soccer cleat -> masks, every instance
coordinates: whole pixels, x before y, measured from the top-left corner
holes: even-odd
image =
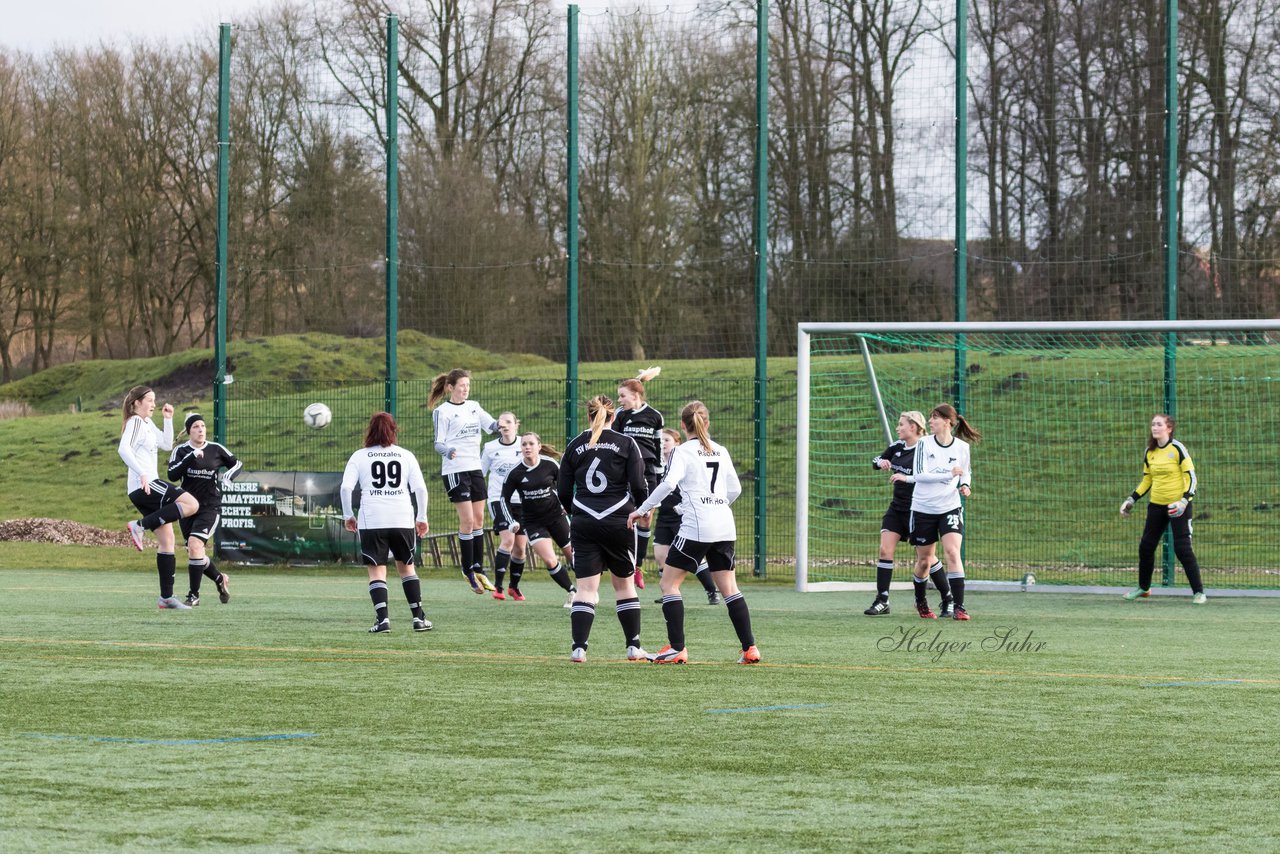
[[[507,588],[509,597],[514,601],[521,602],[525,601],[525,597],[520,590],[514,587]]]
[[[751,645],[749,648],[743,651],[738,661],[739,664],[752,664],[761,662],[761,656],[759,650],[755,645]]]
[[[938,617],[941,619],[954,618],[954,600],[949,597],[941,602]]]
[[[882,616],[891,614],[888,599],[877,596],[870,607],[864,610],[864,614],[870,616]]]
[[[679,650],[675,650],[668,644],[663,647],[657,654],[650,656],[649,660],[653,663],[658,664],[684,664],[688,663],[688,658],[687,649],[683,648]]]
[[[414,632],[424,632],[429,631],[433,628],[433,624],[428,620],[424,618],[419,618],[415,617],[412,621],[412,627]]]
[[[641,647],[637,646],[628,646],[626,652],[626,659],[629,661],[640,661],[647,660],[649,657],[648,653]]]
[[[640,567],[637,567],[633,575],[633,579],[637,588],[643,590],[645,587],[645,583],[643,571]]]
[[[1207,600],[1207,595],[1203,592],[1196,592],[1191,599],[1192,603],[1197,605],[1206,604]]]
[[[565,602],[563,608],[567,609],[571,609],[573,604],[574,598],[576,591],[571,590],[567,594]]]
[[[1122,595],[1125,600],[1132,601],[1141,598],[1149,598],[1151,594],[1149,590],[1145,590],[1141,588],[1136,588]]]
[[[224,604],[228,603],[230,599],[229,584],[229,576],[223,571],[217,583],[217,588],[219,595],[220,602]]]
[[[370,633],[387,633],[391,631],[391,628],[389,619],[382,619],[374,624],[368,631]]]
[[[135,521],[129,521],[126,526],[127,531],[135,548],[139,551],[143,551],[144,547],[144,535],[145,529]]]
[[[495,590],[492,594],[493,599],[503,601],[507,598],[503,591],[499,590]]]
[[[924,619],[937,619],[937,615],[929,606],[926,602],[917,601],[916,605],[919,616]]]
[[[190,607],[197,607],[200,603],[200,599],[198,594],[191,592],[189,592],[184,600],[184,604]]]
[[[954,608],[953,619],[957,621],[968,621],[971,619],[966,609],[962,606],[957,606]]]
[[[162,597],[158,599],[158,608],[162,610],[170,609],[177,610],[190,610],[191,606],[184,603],[175,597],[171,596],[169,597]]]
[[[493,584],[482,571],[476,571],[474,574],[476,580],[484,591],[496,592],[496,588]]]
[[[707,591],[708,604],[713,606],[721,604],[721,599],[719,593],[716,591]],[[660,603],[661,599],[658,600]]]
[[[477,577],[477,574],[470,571],[464,573],[465,577],[474,593],[481,596],[484,592],[484,589]]]
[[[581,647],[575,647],[572,651],[570,659],[572,663],[585,663],[586,659],[586,650]]]

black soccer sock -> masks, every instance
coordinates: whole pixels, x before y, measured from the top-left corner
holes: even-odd
[[[415,574],[401,577],[402,588],[413,617],[420,619],[425,619],[425,614],[422,607],[421,598],[421,586],[419,577]]]
[[[619,599],[616,604],[616,612],[627,646],[640,647],[641,613],[641,606],[639,598]]]
[[[222,574],[216,567],[213,560],[206,556],[203,575],[216,583],[221,580]]]
[[[917,604],[927,604],[927,593],[928,579],[917,577],[913,575],[913,588],[915,599]]]
[[[517,590],[523,574],[525,562],[522,558],[518,560],[513,558],[510,562],[510,589]]]
[[[954,603],[957,608],[964,608],[964,593],[965,579],[963,573],[948,573],[946,577],[949,584]]]
[[[510,553],[502,549],[498,549],[495,555],[494,567],[495,577],[494,581],[497,591],[501,592],[504,588],[504,583],[508,565],[510,560]],[[515,583],[513,580],[513,587]]]
[[[739,592],[725,599],[729,616],[740,641],[741,647],[744,651],[755,643],[748,606],[742,593]]]
[[[684,609],[682,597],[678,594],[673,595],[664,595],[662,599],[662,611],[666,623],[668,642],[673,650],[679,651],[685,648],[684,615]]]
[[[935,586],[941,594],[944,601],[950,599],[953,595],[948,576],[940,562],[939,562],[930,567],[930,578],[933,582]]]
[[[202,579],[205,573],[208,562],[206,558],[189,558],[188,572],[189,576],[189,592],[195,594],[199,594]]]
[[[567,570],[564,563],[562,562],[548,569],[551,578],[565,591],[570,591],[573,587]]]
[[[177,521],[183,516],[180,506],[176,502],[164,506],[158,510],[142,518],[138,523],[147,530],[153,531],[165,524]]]
[[[588,647],[588,641],[595,615],[595,604],[575,601],[572,605],[571,614],[571,630],[573,647],[585,649]]]
[[[472,564],[471,550],[472,548],[472,538],[470,532],[465,533],[459,532],[458,538],[460,553],[460,564],[461,570],[464,576],[468,576],[470,572]]]
[[[716,593],[717,589],[711,572],[706,564],[701,564],[696,571],[696,577],[702,585],[706,593]]]
[[[481,527],[480,529],[473,530],[472,535],[473,550],[472,557],[472,567],[475,572],[483,572],[483,567],[485,555],[485,548],[484,531]]]
[[[878,598],[888,600],[894,565],[892,559],[881,559],[877,561],[877,570],[876,581]]]
[[[161,598],[171,598],[173,594],[176,574],[176,559],[173,553],[157,552],[156,562],[159,578],[160,594]]]
[[[370,581],[368,586],[369,594],[375,609],[375,622],[380,622],[388,617],[388,587],[385,581]]]
[[[649,545],[651,538],[651,529],[647,527],[641,527],[637,525],[635,529],[637,534],[637,543],[636,564],[637,568],[642,566],[647,555]]]

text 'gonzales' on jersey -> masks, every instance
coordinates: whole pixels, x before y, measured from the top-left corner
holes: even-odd
[[[741,485],[728,451],[718,443],[710,441],[711,451],[706,450],[698,440],[692,439],[677,447],[672,455],[665,477],[638,509],[644,514],[659,506],[665,496],[677,487],[682,495],[680,536],[700,542],[720,542],[736,539],[736,525],[730,506],[741,493]]]
[[[584,431],[571,441],[562,456],[558,482],[559,498],[564,509],[572,514],[584,512],[599,520],[614,514],[628,515],[636,504],[648,496],[648,485],[645,479],[643,456],[635,441],[612,429],[604,429],[595,445],[590,444],[590,431]]]
[[[358,485],[361,490],[361,500],[357,524],[361,529],[412,528],[415,521],[414,508],[409,499],[411,492],[416,500],[416,521],[426,521],[427,493],[424,478],[415,456],[408,450],[394,444],[385,447],[377,446],[360,449],[351,456],[345,468],[340,491],[344,518],[353,517],[353,491]]]
[[[432,412],[435,437],[434,448],[442,457],[442,475],[481,470],[480,451],[480,431],[492,434],[497,430],[497,421],[475,401],[467,400],[459,404],[446,400]]]

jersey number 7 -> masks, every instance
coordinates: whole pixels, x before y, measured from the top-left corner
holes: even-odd
[[[714,494],[720,463],[718,462],[707,462],[706,465],[711,470],[710,491]]]

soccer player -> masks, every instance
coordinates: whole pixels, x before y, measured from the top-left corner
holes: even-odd
[[[552,448],[542,444],[538,434],[530,432],[521,437],[521,461],[507,477],[500,497],[499,508],[509,526],[527,537],[530,545],[548,568],[549,575],[567,594],[565,607],[570,609],[576,589],[569,576],[569,569],[573,564],[569,519],[560,503],[558,492],[559,467],[554,460],[560,455]],[[513,570],[511,587],[512,597],[522,602],[525,598],[518,590],[520,576]],[[554,546],[559,546],[565,560],[557,562]]]
[[[225,446],[208,440],[206,422],[200,413],[189,413],[184,422],[184,430],[189,436],[188,441],[174,447],[168,462],[169,480],[178,481],[186,491],[197,498],[200,508],[195,515],[182,518],[179,523],[188,551],[189,591],[184,603],[194,608],[200,604],[199,595],[202,577],[207,577],[215,583],[221,603],[230,602],[229,577],[218,570],[206,550],[220,523],[221,489],[228,489],[242,464]],[[221,468],[227,469],[220,482],[218,473]]]
[[[364,448],[352,454],[345,468],[340,491],[346,530],[359,533],[362,556],[368,571],[369,592],[375,611],[375,621],[369,633],[390,632],[386,578],[388,552],[395,559],[404,593],[412,614],[412,627],[415,632],[426,632],[434,627],[426,617],[421,601],[421,585],[413,564],[417,537],[428,533],[426,485],[417,459],[410,451],[395,444],[399,428],[390,413],[378,412],[372,416],[366,431]],[[359,515],[353,513],[353,491],[358,487],[361,491]]]
[[[455,507],[459,520],[459,540],[462,573],[476,594],[481,595],[486,591],[495,592],[496,588],[483,572],[483,521],[487,489],[481,469],[479,436],[481,431],[493,434],[498,428],[497,421],[476,402],[469,400],[470,373],[462,368],[434,377],[428,401],[428,408],[432,408],[444,398],[443,404],[433,410],[434,448],[442,457],[442,477],[450,501]]]
[[[658,504],[658,518],[652,529],[655,560],[658,564],[660,577],[665,570],[670,547],[679,531],[681,520],[680,506],[682,499],[681,491],[676,487]],[[707,596],[709,605],[719,605],[720,597],[708,565],[702,561],[696,571],[696,577],[701,583]],[[664,470],[669,465],[672,454],[682,441],[679,432],[670,428],[663,428],[662,434]],[[661,604],[663,600],[660,596],[656,603]]]
[[[595,396],[586,403],[591,428],[571,440],[563,455],[558,480],[558,494],[562,507],[572,515],[571,534],[577,589],[571,605],[572,662],[584,663],[599,596],[600,574],[609,570],[616,597],[616,612],[626,640],[626,658],[631,661],[647,660],[647,654],[640,645],[641,609],[634,582],[635,558],[635,535],[626,522],[637,501],[649,495],[642,454],[635,441],[607,427],[615,414],[615,403],[605,395]]]
[[[617,410],[610,428],[635,440],[643,456],[646,481],[651,492],[663,474],[665,457],[662,452],[662,431],[665,423],[662,414],[646,402],[645,383],[659,375],[662,369],[656,366],[641,370],[636,377],[623,380],[617,390]],[[645,589],[643,566],[652,532],[647,521],[636,526],[637,539],[637,552],[634,578],[637,588]]]
[[[908,481],[892,482],[893,493],[891,502],[882,519],[876,581],[877,595],[871,606],[863,612],[869,616],[881,616],[890,614],[889,592],[897,543],[909,537],[914,484]],[[901,413],[896,429],[898,440],[872,460],[872,468],[907,475],[912,475],[916,445],[926,433],[925,415],[915,410]],[[917,611],[922,618],[937,619],[927,602],[926,574],[932,577],[945,602],[951,595],[943,566],[936,559],[931,548],[917,553],[917,564],[913,577]]]
[[[915,483],[911,504],[910,542],[916,547],[917,557],[915,579],[917,602],[921,597],[921,589],[926,583],[922,568],[933,564],[936,543],[941,542],[946,562],[946,576],[951,596],[945,594],[939,616],[966,622],[971,618],[964,605],[964,571],[961,555],[964,528],[962,498],[971,495],[970,443],[980,442],[981,434],[949,404],[944,403],[932,409],[928,422],[932,432],[917,443],[911,475],[895,472],[891,477],[891,482]]]
[[[155,532],[158,548],[156,561],[160,585],[159,609],[185,610],[190,608],[173,595],[176,572],[175,543],[172,522],[194,514],[200,509],[197,499],[178,486],[159,479],[158,472],[157,449],[170,450],[173,446],[173,406],[167,403],[162,407],[163,429],[157,428],[152,418],[156,404],[155,392],[147,386],[135,386],[127,392],[123,402],[123,426],[117,452],[128,468],[127,493],[134,506],[143,515],[141,519],[128,521],[126,528],[134,545],[140,552],[143,548],[145,530]]]
[[[1185,446],[1174,438],[1175,420],[1167,414],[1157,414],[1152,418],[1149,439],[1143,461],[1143,477],[1137,488],[1121,504],[1120,513],[1127,518],[1137,500],[1145,494],[1150,493],[1145,526],[1139,546],[1139,570],[1138,587],[1123,596],[1127,600],[1149,597],[1154,568],[1154,553],[1167,527],[1172,529],[1175,555],[1182,566],[1193,592],[1192,603],[1205,604],[1207,600],[1197,560],[1192,547],[1192,501],[1196,493],[1197,480],[1192,460]]]
[[[481,472],[487,479],[487,501],[493,523],[493,530],[499,539],[494,565],[496,589],[491,593],[495,600],[505,600],[504,583],[508,565],[512,574],[511,594],[514,600],[524,601],[518,589],[518,581],[523,571],[527,539],[523,533],[518,534],[509,527],[508,517],[503,514],[499,505],[502,499],[502,490],[508,474],[520,464],[521,452],[517,433],[520,422],[513,413],[508,411],[500,414],[497,420],[499,437],[484,444],[481,454]]]
[[[668,644],[650,659],[655,663],[687,663],[688,655],[685,645],[683,600],[679,588],[686,574],[695,571],[704,558],[723,597],[728,613],[742,646],[738,664],[757,664],[761,659],[753,634],[748,606],[736,583],[734,571],[736,528],[730,505],[741,493],[741,486],[728,450],[710,439],[708,409],[699,401],[693,401],[682,409],[680,417],[682,429],[690,440],[675,450],[663,481],[627,518],[628,525],[636,523],[658,506],[666,495],[678,486],[682,495],[680,530],[667,556],[667,569],[662,576],[663,612],[667,627]]]

